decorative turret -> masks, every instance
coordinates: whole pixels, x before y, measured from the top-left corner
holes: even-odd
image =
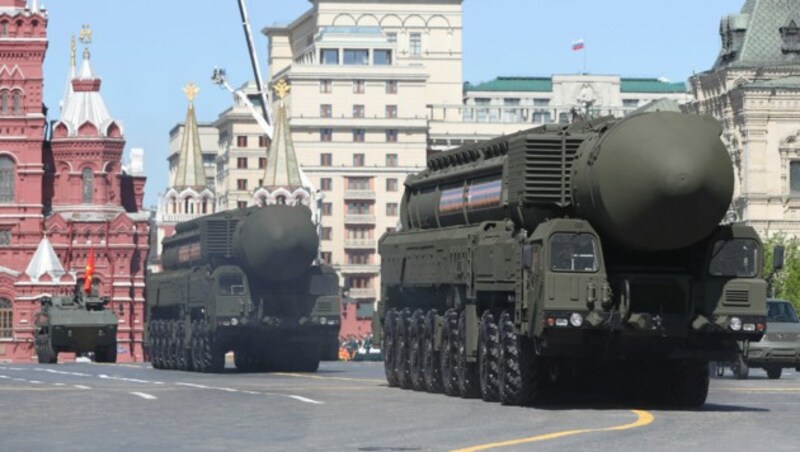
[[[185,121],[183,138],[182,138],[178,164],[172,183],[173,188],[180,190],[191,187],[198,191],[207,186],[205,169],[203,165],[201,142],[193,102],[199,92],[199,88],[193,83],[189,83],[183,89],[189,102]]]
[[[291,88],[283,79],[275,84],[274,88],[279,99],[278,111],[275,117],[275,125],[274,134],[268,152],[267,162],[262,187],[256,189],[255,196],[258,205],[281,204],[301,204],[309,206],[312,202],[313,189],[308,181],[304,179],[298,164],[290,128],[284,99]]]
[[[46,234],[44,234],[25,272],[32,282],[38,282],[44,275],[48,275],[52,281],[57,281],[66,273],[57,256]]]

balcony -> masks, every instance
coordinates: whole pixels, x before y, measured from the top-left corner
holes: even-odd
[[[345,217],[345,224],[369,224],[373,225],[376,223],[376,219],[375,215],[363,214],[346,214]]]
[[[350,299],[359,299],[372,298],[376,298],[376,288],[350,288],[348,294]]]
[[[344,194],[344,200],[376,200],[376,194],[374,190],[351,190],[347,189]]]
[[[338,266],[339,271],[344,274],[377,274],[380,270],[380,264],[345,264]]]
[[[374,249],[376,245],[376,240],[371,238],[367,239],[345,239],[344,246],[349,249]]]

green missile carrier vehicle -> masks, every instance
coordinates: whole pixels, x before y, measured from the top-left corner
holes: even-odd
[[[407,177],[401,209],[401,229],[386,233],[380,241],[382,291],[374,332],[385,353],[385,373],[390,385],[519,405],[544,403],[555,388],[579,389],[569,384],[581,375],[589,379],[584,385],[596,387],[590,376],[607,368],[635,383],[619,386],[622,391],[637,389],[647,402],[680,406],[702,406],[709,390],[708,361],[735,357],[739,340],[759,341],[766,326],[766,283],[762,277],[763,247],[754,229],[740,224],[719,225],[732,201],[734,177],[730,158],[720,138],[721,127],[713,118],[670,112],[639,113],[623,119],[603,118],[570,125],[548,125],[430,156],[426,171]]]
[[[147,335],[148,353],[155,368],[218,372],[224,368],[226,351],[234,351],[235,366],[240,370],[315,371],[322,357],[335,353],[338,347],[340,306],[338,277],[331,267],[313,264],[318,252],[319,239],[308,208],[304,206],[270,205],[226,211],[178,224],[174,235],[163,240],[162,262],[164,271],[149,276],[147,283],[148,322]]]
[[[34,345],[39,363],[57,363],[58,352],[73,352],[77,355],[94,352],[95,362],[116,362],[117,354],[117,332],[118,318],[112,311],[106,308],[110,298],[98,296],[98,285],[92,285],[91,295],[83,291],[84,279],[79,277],[72,295],[65,296],[41,297],[41,310],[33,316],[36,330]]]

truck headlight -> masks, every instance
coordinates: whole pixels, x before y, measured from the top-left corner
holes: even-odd
[[[570,317],[570,324],[574,327],[578,327],[582,326],[583,320],[583,316],[579,313],[572,313]]]
[[[320,317],[319,322],[322,325],[326,325],[327,323],[327,318],[325,317]]]
[[[732,317],[730,321],[730,325],[731,330],[736,331],[740,331],[742,328],[742,322],[740,318],[736,317]]]

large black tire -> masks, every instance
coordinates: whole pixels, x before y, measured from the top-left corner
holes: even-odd
[[[321,355],[321,361],[339,361],[339,342],[338,337],[333,337],[325,340],[322,350]]]
[[[398,383],[401,388],[406,389],[412,389],[412,383],[409,363],[410,341],[409,333],[410,331],[411,315],[410,310],[406,309],[399,313],[397,325],[397,332],[398,342],[396,368],[398,376]]]
[[[225,361],[225,354],[218,342],[215,332],[205,323],[201,323],[200,328],[202,336],[201,361],[202,361],[202,371],[208,373],[218,373],[224,371]]]
[[[38,334],[36,337],[36,344],[37,360],[39,364],[57,364],[57,354],[54,350],[48,334]]]
[[[766,371],[769,379],[780,379],[780,378],[782,374],[782,368],[780,367],[775,366],[771,366],[766,368]]]
[[[517,335],[514,331],[513,317],[510,311],[503,311],[500,318],[499,327],[499,332],[502,348],[501,357],[501,371],[499,377],[501,402],[505,405],[537,405],[545,402],[547,379],[543,361],[537,359],[534,346],[531,340],[526,337]]]
[[[732,364],[732,369],[735,379],[747,379],[749,374],[749,367],[745,361],[743,355],[740,353],[738,353],[736,358]]]
[[[318,344],[298,344],[292,348],[293,352],[289,358],[289,372],[316,372],[319,368],[321,351]]]
[[[165,367],[170,370],[176,369],[177,351],[175,337],[176,337],[175,324],[174,320],[164,320],[165,334]]]
[[[383,344],[384,368],[387,381],[390,387],[398,387],[399,383],[396,370],[397,352],[397,312],[393,309],[389,309],[385,315],[383,329]]]
[[[151,364],[155,369],[160,369],[161,367],[159,359],[158,340],[157,331],[156,327],[157,321],[152,319],[150,319],[148,323],[148,353]]]
[[[480,329],[479,350],[478,363],[480,383],[480,389],[482,400],[489,402],[496,402],[500,400],[499,387],[499,371],[500,357],[499,330],[496,322],[493,313],[487,310],[483,315],[481,320]]]
[[[251,372],[255,370],[255,360],[253,355],[246,347],[241,347],[234,350],[234,363],[238,371],[243,372]]]
[[[440,355],[440,364],[443,392],[449,396],[455,396],[459,395],[458,375],[456,371],[456,361],[458,350],[458,342],[457,338],[458,326],[458,315],[455,310],[451,309],[445,312],[442,328],[442,337]]]
[[[190,362],[191,358],[188,352],[186,345],[185,323],[182,319],[175,321],[176,325],[176,368],[179,370],[190,370]]]
[[[663,384],[661,384],[662,391],[654,392],[657,401],[667,406],[682,408],[694,408],[702,406],[705,402],[707,397],[710,383],[709,369],[706,362],[686,360],[687,361],[667,362],[663,369]],[[654,382],[661,379],[653,378]],[[664,398],[659,401],[660,396]]]
[[[199,321],[193,320],[191,323],[190,346],[190,353],[192,357],[193,367],[193,371],[205,372],[205,362],[203,358],[203,352],[204,348],[203,339],[203,333],[201,330],[201,325]]]
[[[467,328],[466,321],[466,312],[461,311],[458,323],[458,351],[456,359],[456,364],[458,379],[459,395],[463,398],[476,398],[481,396],[480,381],[477,362],[468,362],[467,355],[467,341],[466,332]]]
[[[115,363],[117,359],[117,350],[116,343],[105,346],[95,348],[95,362],[100,363]]]
[[[443,392],[440,362],[440,355],[435,349],[435,333],[437,321],[437,312],[431,309],[424,318],[423,331],[423,374],[425,381],[425,387],[428,392],[435,393]]]
[[[424,314],[422,310],[416,310],[412,315],[410,319],[409,334],[409,364],[411,385],[414,390],[419,391],[426,391],[427,388],[424,376],[424,369],[423,365],[424,359]]]

